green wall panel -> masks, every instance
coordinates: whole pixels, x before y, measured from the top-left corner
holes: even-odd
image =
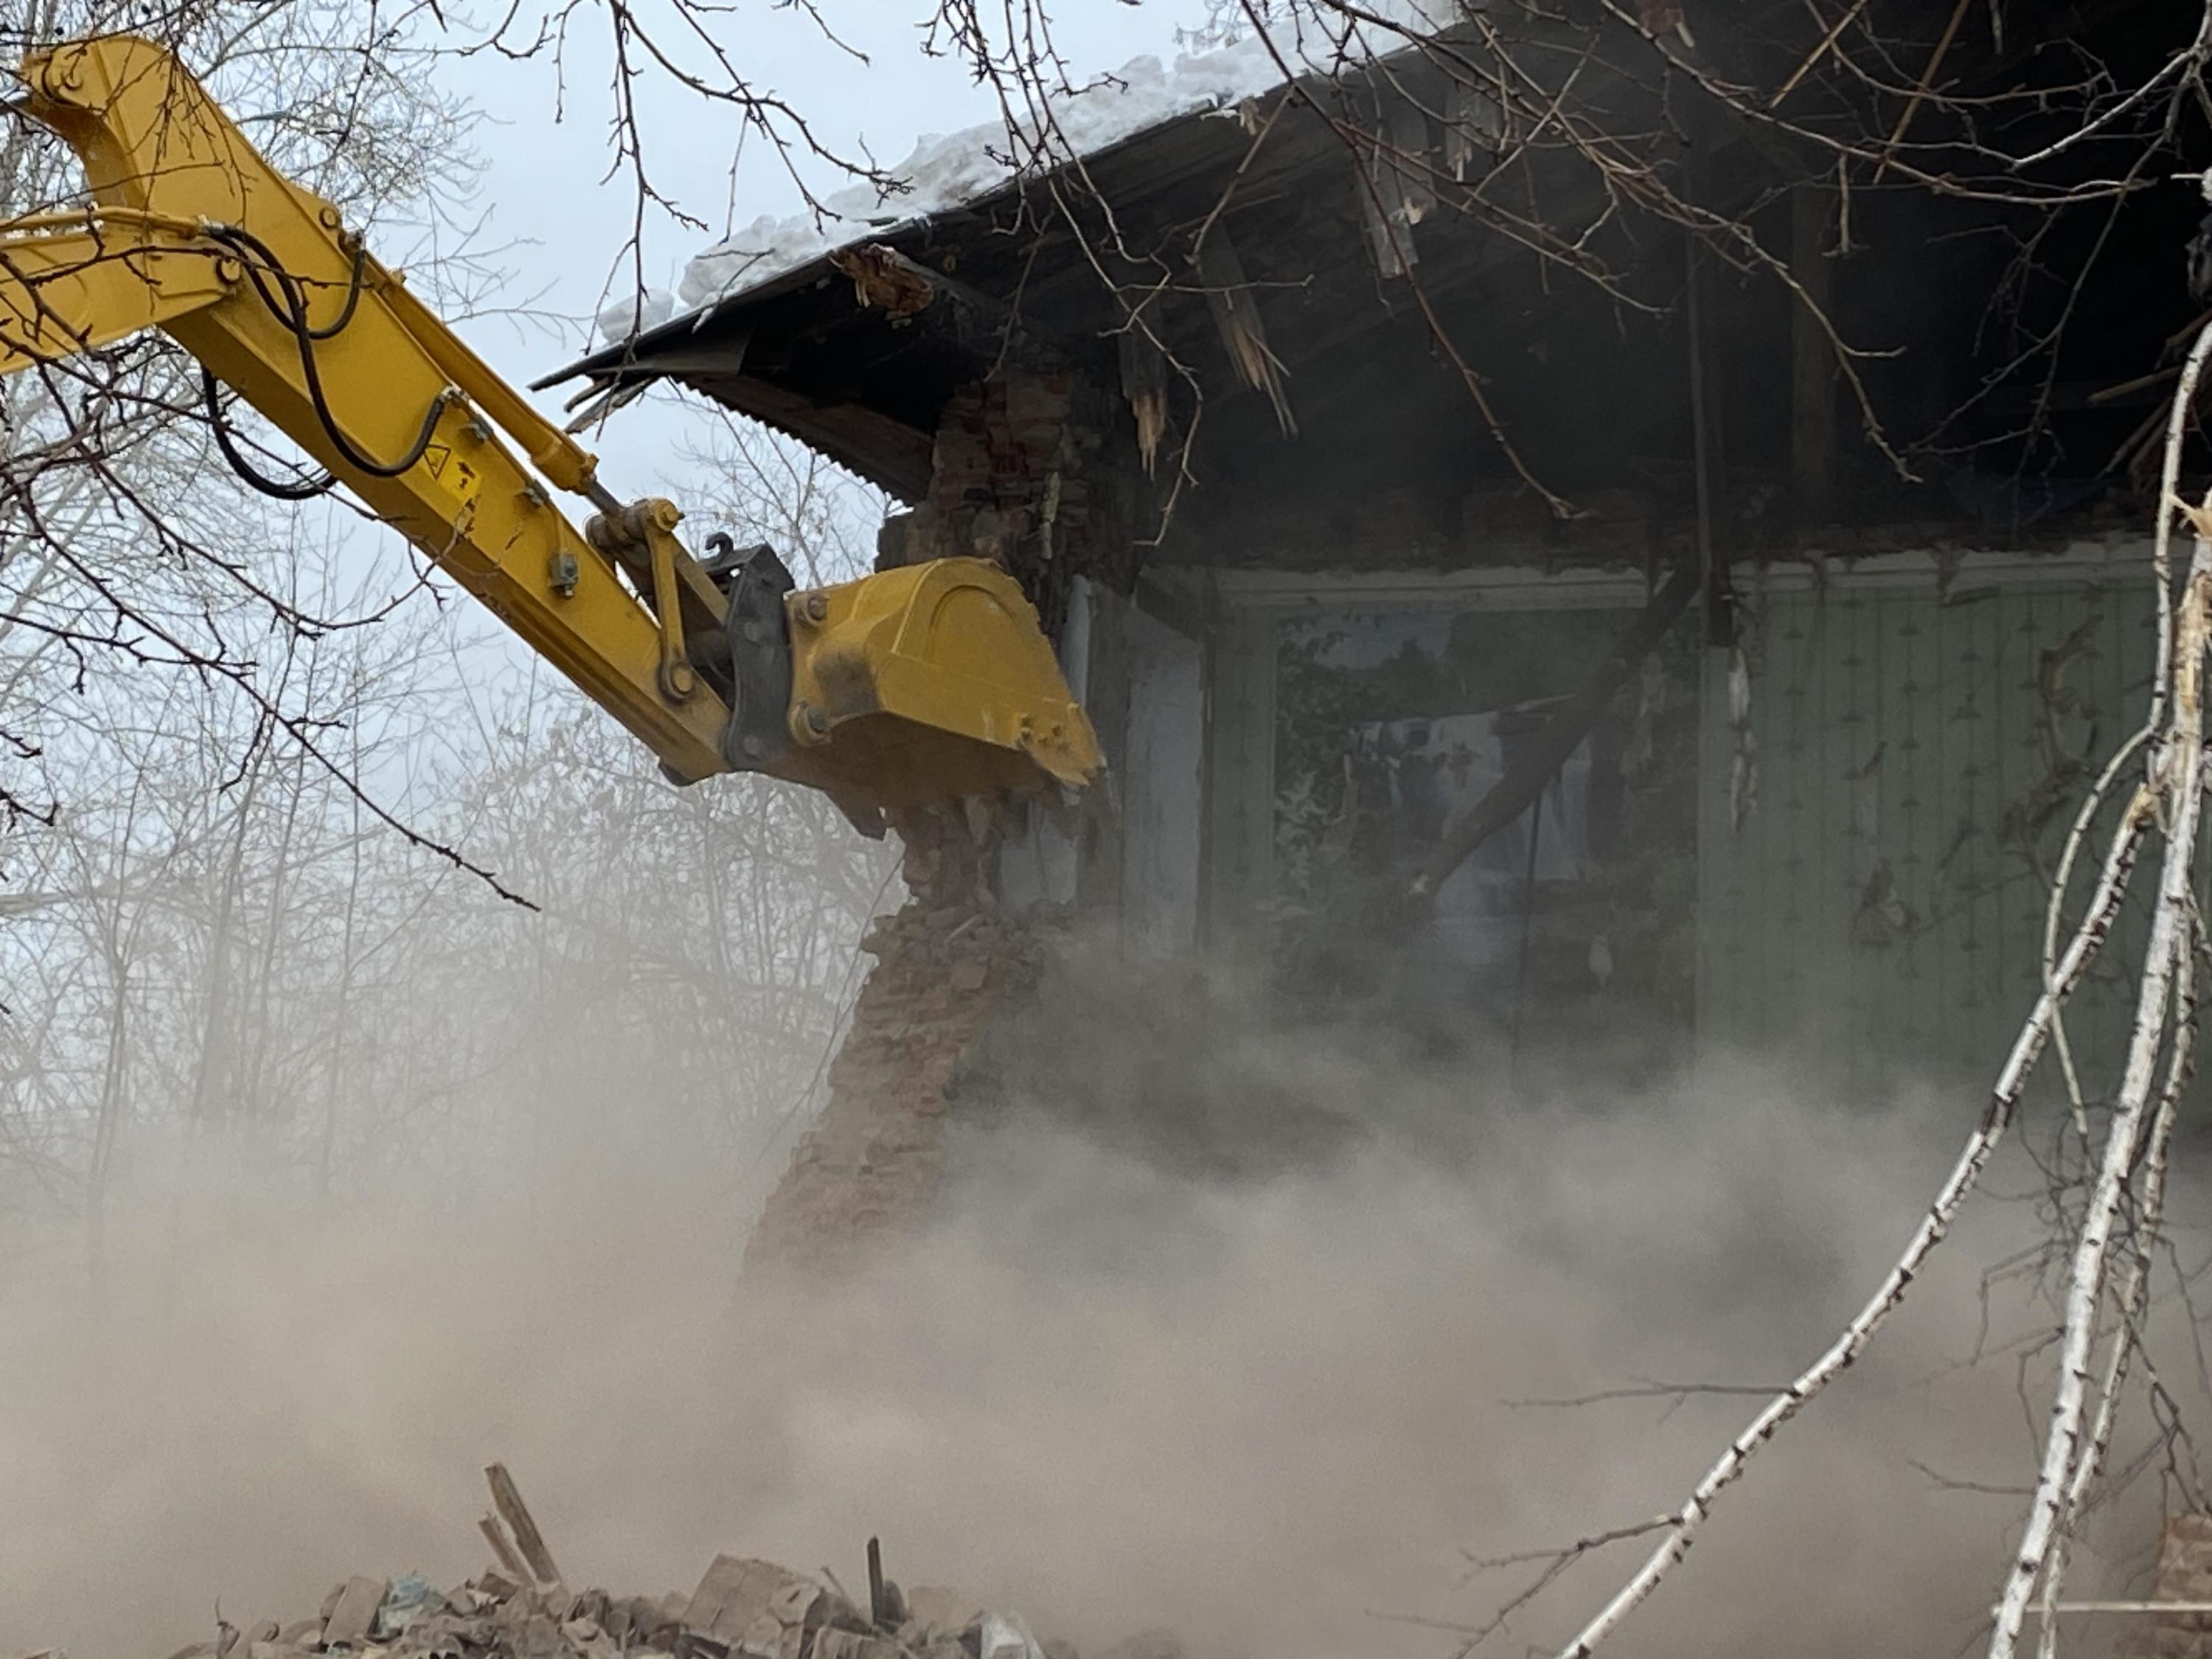
[[[1949,1079],[1992,1074],[2039,988],[2042,915],[2050,873],[2086,780],[2142,718],[2154,656],[2154,595],[2148,579],[2095,578],[1955,585],[1851,583],[1753,597],[1747,634],[1758,802],[1740,828],[1734,820],[1726,653],[1709,653],[1701,768],[1698,1029],[1705,1046],[1810,1051],[1856,1077],[1912,1072]],[[2085,991],[2071,1025],[2097,1093],[2124,1039],[2128,987],[2110,969]],[[2139,939],[2140,915],[2130,915],[2115,954]]]

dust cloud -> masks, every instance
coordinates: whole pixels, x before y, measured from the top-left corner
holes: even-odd
[[[451,1583],[480,1568],[481,1465],[510,1464],[569,1578],[629,1591],[685,1590],[719,1548],[855,1578],[871,1533],[897,1579],[962,1585],[1091,1651],[1149,1626],[1176,1630],[1200,1659],[1359,1652],[1449,1659],[1462,1638],[1414,1620],[1476,1625],[1542,1570],[1540,1560],[1471,1574],[1473,1559],[1552,1547],[1669,1508],[1755,1404],[1735,1393],[1562,1401],[1648,1382],[1774,1385],[1816,1351],[1893,1255],[1978,1102],[1916,1093],[1879,1105],[1826,1098],[1785,1070],[1720,1062],[1621,1099],[1508,1082],[1502,1063],[1415,1064],[1382,1048],[1237,1024],[1152,1050],[1127,1008],[1107,1038],[1059,1050],[1070,1100],[1047,1099],[1048,1043],[1001,1072],[1020,1109],[969,1133],[943,1222],[837,1291],[738,1291],[744,1218],[727,1176],[622,1131],[624,1102],[545,1099],[529,1169],[453,1166],[319,1202],[242,1148],[201,1149],[113,1198],[96,1279],[78,1227],[11,1238],[0,1287],[0,1650],[57,1643],[81,1659],[164,1655],[229,1619],[299,1617],[345,1574],[419,1570]],[[2027,1205],[1985,1205],[1892,1334],[1734,1495],[1680,1574],[1618,1640],[1623,1656],[1950,1654],[1973,1634],[2021,1502],[1999,1488],[2023,1479],[2033,1433],[2008,1353],[1966,1367],[1980,1323],[1979,1274],[2031,1221]],[[1481,1650],[1515,1656],[1571,1632],[1633,1564],[1632,1542],[1579,1565]],[[1280,1152],[1230,1163],[1139,1131],[1141,1098],[1214,1102],[1216,1138]],[[2148,1484],[2106,1520],[2115,1559],[2086,1562],[2077,1589],[2123,1581],[2149,1539]],[[2048,1322],[2016,1296],[1985,1340],[1991,1348]]]

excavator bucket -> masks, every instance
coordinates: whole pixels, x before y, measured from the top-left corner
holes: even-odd
[[[736,690],[723,754],[732,768],[768,773],[825,791],[856,818],[871,812],[888,815],[1005,790],[1035,793],[1087,787],[1103,767],[1095,733],[1066,684],[1034,609],[1006,572],[988,561],[956,556],[889,570],[848,583],[800,591],[769,549],[752,549],[732,580],[727,624]]]

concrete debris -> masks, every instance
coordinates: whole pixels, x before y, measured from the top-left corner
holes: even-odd
[[[682,1620],[687,1628],[728,1644],[737,1644],[764,1617],[779,1632],[785,1623],[804,1626],[814,1597],[821,1594],[804,1577],[765,1561],[721,1555],[714,1559],[687,1606]]]
[[[985,1615],[977,1626],[978,1650],[977,1659],[1045,1659],[1044,1650],[1018,1615],[991,1613]]]
[[[1018,1613],[990,1609],[975,1596],[947,1587],[918,1586],[908,1592],[884,1576],[876,1540],[871,1540],[869,1591],[875,1612],[856,1606],[825,1568],[819,1579],[761,1559],[716,1555],[690,1594],[617,1596],[599,1589],[574,1592],[558,1581],[525,1583],[495,1567],[447,1591],[411,1571],[392,1580],[356,1576],[332,1588],[316,1615],[293,1623],[219,1621],[216,1638],[179,1649],[169,1659],[1079,1659],[1065,1642],[1039,1640]],[[544,1543],[505,1468],[494,1465],[497,1507],[531,1537],[530,1554],[551,1561]],[[1107,1659],[1186,1659],[1174,1637],[1152,1630],[1109,1649]],[[24,1659],[67,1659],[58,1650]]]

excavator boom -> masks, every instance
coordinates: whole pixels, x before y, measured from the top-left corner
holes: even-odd
[[[58,360],[158,326],[207,369],[210,414],[234,465],[247,465],[220,423],[216,382],[234,391],[651,748],[678,783],[726,770],[760,770],[826,790],[859,823],[994,791],[1083,787],[1103,764],[1090,725],[1066,686],[1033,609],[1007,573],[981,560],[948,559],[801,592],[766,548],[700,563],[674,535],[681,514],[665,500],[620,502],[598,483],[594,457],[524,400],[345,229],[337,208],[275,172],[173,56],[148,40],[114,35],[62,46],[25,64],[23,109],[67,139],[84,163],[91,200],[83,210],[0,221],[0,374]],[[556,506],[548,488],[586,497],[598,510],[581,530]]]

